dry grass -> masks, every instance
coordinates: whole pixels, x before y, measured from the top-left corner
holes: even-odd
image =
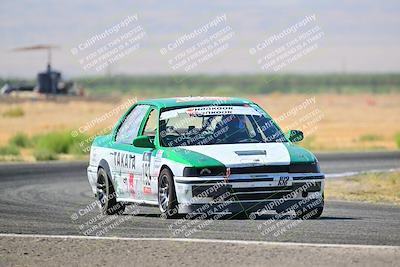
[[[84,126],[93,120],[113,110],[122,103],[126,102],[126,99],[116,102],[75,100],[67,101],[45,101],[41,100],[31,101],[27,100],[17,105],[25,111],[24,117],[4,117],[0,118],[0,145],[6,145],[11,137],[19,133],[25,133],[30,136],[41,133],[56,131],[71,130],[75,130],[79,131],[79,128]],[[114,124],[124,111],[118,109],[116,113],[111,115],[110,117],[101,122],[96,123],[84,133],[94,133],[109,126]],[[15,104],[0,102],[0,114],[6,111]]]
[[[295,116],[290,116],[279,123],[286,130],[290,128],[303,130],[305,134],[305,140],[303,144],[312,149],[321,151],[334,150],[346,150],[396,149],[397,147],[395,139],[396,133],[400,132],[400,94],[382,94],[376,95],[366,94],[344,95],[325,94],[307,95],[292,94],[288,95],[279,94],[275,94],[270,96],[256,97],[250,98],[260,104],[275,118],[277,118],[294,107],[302,103],[307,99],[315,97],[315,104],[310,104],[306,108],[301,110]],[[310,118],[304,117],[310,114]],[[300,122],[303,118],[304,122]]]
[[[15,106],[17,107],[11,107],[7,110],[2,113],[3,118],[4,117],[8,117],[13,118],[20,117],[24,116],[24,111],[21,107]]]
[[[374,173],[361,175],[339,179],[327,179],[325,186],[325,195],[326,199],[337,200],[365,201],[370,202],[375,202],[388,203],[400,205],[400,172],[394,172],[392,173]]]
[[[345,95],[323,94],[310,95],[292,94],[274,94],[265,96],[254,96],[249,98],[255,101],[265,108],[275,119],[302,103],[307,99],[315,98],[315,104],[312,103],[278,123],[286,130],[290,128],[303,130],[305,134],[305,141],[301,144],[313,150],[358,150],[381,149],[396,149],[395,135],[400,131],[400,94],[386,94],[373,95],[367,94]],[[21,101],[17,104],[7,101],[0,101],[0,115],[16,105],[25,111],[23,117],[0,117],[0,145],[6,145],[11,137],[20,132],[25,133],[31,136],[39,133],[64,130],[76,129],[101,116],[110,111],[131,97],[127,97],[118,101],[89,101],[82,99],[78,100],[60,101],[29,100]],[[92,134],[115,123],[124,110],[119,110],[116,114],[100,123],[96,123],[87,133]],[[310,114],[308,119],[306,114]]]

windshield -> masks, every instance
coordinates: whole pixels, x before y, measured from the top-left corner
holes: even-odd
[[[251,143],[262,143],[283,142],[287,141],[284,135],[268,115],[255,105],[250,106],[217,106],[189,107],[170,110],[162,112],[160,116],[160,136],[161,144],[167,147],[224,144]]]

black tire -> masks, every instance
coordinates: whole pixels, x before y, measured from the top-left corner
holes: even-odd
[[[243,211],[241,212],[240,212],[233,214],[232,219],[244,220],[249,219],[250,213],[245,212],[247,211]]]
[[[297,214],[298,218],[303,219],[301,220],[314,219],[319,219],[323,212],[323,207],[318,207],[313,209],[304,211],[305,212],[300,212]]]
[[[159,208],[161,213],[161,217],[167,219],[172,218],[176,218],[178,215],[178,211],[177,209],[178,205],[175,188],[173,178],[172,172],[168,168],[164,168],[160,173],[158,180],[158,196]]]
[[[285,209],[279,209],[279,208],[274,211],[278,214],[283,214],[289,212],[289,210]]]
[[[116,201],[116,194],[113,186],[109,177],[106,172],[103,168],[99,168],[97,175],[98,179],[97,186],[97,196],[100,203],[100,209],[103,214],[108,215],[121,214],[125,211],[125,206],[121,203]]]
[[[313,200],[312,203],[317,204],[318,204],[318,207],[312,208],[311,209],[303,208],[299,210],[296,211],[296,214],[299,219],[304,219],[302,220],[311,219],[316,219],[320,218],[323,212],[324,206],[324,193],[321,194],[323,195],[319,198]],[[321,201],[318,203],[314,202],[318,200]]]

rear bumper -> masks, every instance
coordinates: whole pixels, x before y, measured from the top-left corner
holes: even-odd
[[[89,165],[87,169],[87,174],[89,183],[92,190],[93,194],[96,194],[97,178],[97,167],[92,165]]]
[[[222,176],[204,177],[175,177],[175,186],[177,198],[179,204],[178,209],[178,213],[202,213],[210,211],[219,212],[226,211],[235,213],[244,211],[249,212],[259,212],[267,210],[277,210],[298,209],[313,203],[314,207],[319,207],[323,206],[323,200],[318,203],[314,200],[321,200],[324,189],[324,182],[325,176],[321,173],[275,173],[273,174],[263,174],[233,175],[226,179]],[[282,180],[289,179],[286,185],[282,185]]]

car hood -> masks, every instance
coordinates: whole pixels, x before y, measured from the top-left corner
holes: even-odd
[[[167,149],[165,156],[170,159],[183,163],[190,166],[198,167],[215,166],[238,167],[258,166],[267,165],[289,165],[293,163],[307,163],[316,162],[316,159],[312,153],[305,149],[289,143],[257,143],[255,144],[222,144],[214,145],[192,146],[185,146]]]

